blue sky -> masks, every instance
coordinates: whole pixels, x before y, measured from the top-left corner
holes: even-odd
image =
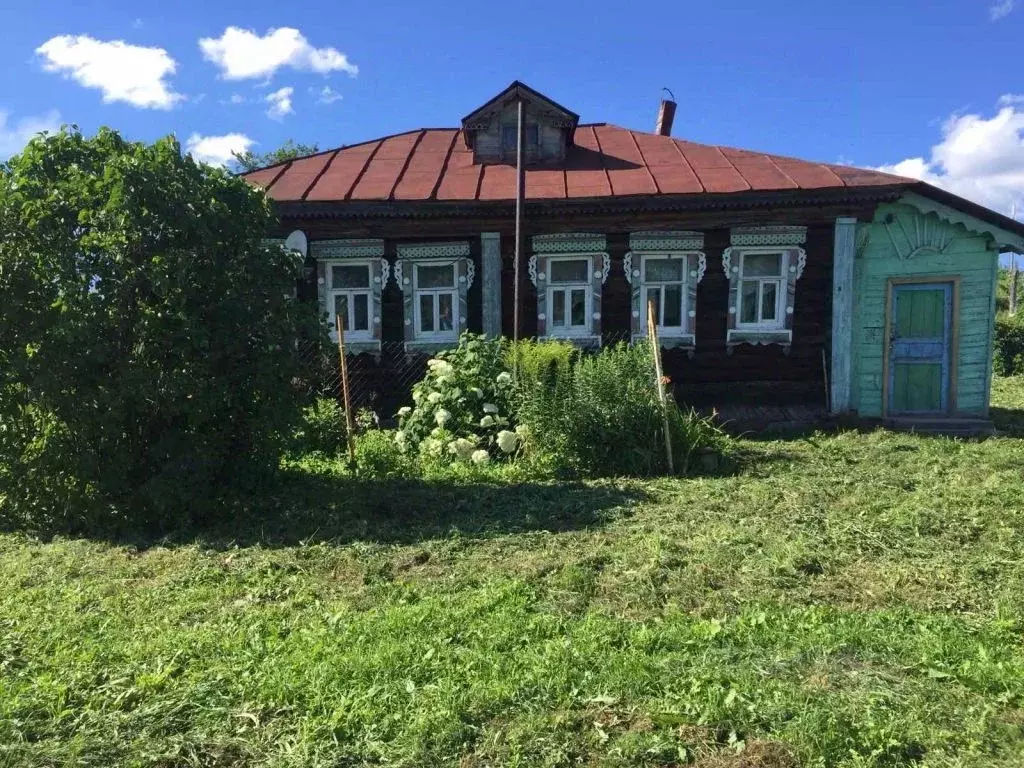
[[[671,87],[680,105],[673,134],[691,140],[764,150],[816,160],[894,167],[1008,212],[1016,199],[1024,216],[1024,89],[1019,49],[1024,29],[1024,0],[948,0],[845,4],[822,2],[587,2],[448,3],[378,1],[369,5],[309,0],[299,3],[222,0],[203,2],[19,2],[0,13],[6,35],[0,51],[0,157],[18,150],[31,130],[59,122],[75,123],[88,133],[106,124],[135,139],[150,140],[172,132],[206,159],[216,160],[247,139],[257,151],[270,150],[289,138],[327,148],[418,127],[450,126],[517,77],[580,114],[583,121],[605,121],[652,131],[661,87]]]

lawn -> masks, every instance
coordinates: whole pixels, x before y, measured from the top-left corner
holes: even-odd
[[[236,513],[237,523],[220,531],[150,540],[37,539],[21,533],[0,534],[0,764],[40,766],[654,765],[745,766],[1020,766],[1024,737],[1024,378],[996,383],[997,420],[1019,436],[967,441],[875,431],[739,442],[735,472],[719,477],[552,484],[519,480],[366,482],[311,462],[291,470],[276,494]]]

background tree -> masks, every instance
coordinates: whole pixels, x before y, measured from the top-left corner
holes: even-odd
[[[293,297],[302,259],[296,254],[262,244],[274,221],[265,197],[229,172],[194,162],[171,137],[149,145],[128,142],[107,128],[90,139],[66,129],[36,139],[0,170],[0,434],[0,511],[72,519],[89,509],[117,510],[157,522],[210,512],[201,502],[216,498],[216,490],[245,477],[274,458],[274,439],[302,405],[293,383],[300,372],[293,341],[316,323],[314,311]]]
[[[292,159],[318,153],[319,147],[315,144],[301,144],[289,139],[279,148],[271,152],[260,154],[248,150],[242,153],[232,152],[234,160],[241,172],[247,172],[284,162]]]

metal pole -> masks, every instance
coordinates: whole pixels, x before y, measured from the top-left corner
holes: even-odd
[[[1009,315],[1016,315],[1017,309],[1018,269],[1017,268],[1016,253],[1011,253],[1011,263],[1009,273]],[[1011,217],[1016,221],[1016,203],[1014,202],[1011,213]]]
[[[514,303],[513,334],[514,341],[518,341],[520,336],[520,265],[522,257],[522,216],[524,181],[523,161],[525,132],[524,119],[524,103],[521,97],[517,98],[517,144],[516,167],[515,235],[514,278],[513,305]]]

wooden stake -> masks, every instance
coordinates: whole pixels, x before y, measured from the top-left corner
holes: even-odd
[[[351,411],[348,382],[346,357],[344,347],[344,330],[341,316],[336,315],[336,326],[342,384],[343,403],[346,425],[346,439],[350,464],[355,466],[354,422]]]
[[[824,393],[826,409],[827,413],[831,413],[831,407],[829,381],[828,370],[827,365],[825,348],[822,347],[821,353],[824,385]]]
[[[657,391],[662,410],[667,464],[670,474],[674,474],[674,465],[667,400],[665,391],[660,346],[657,335],[654,307],[654,300],[648,300],[647,319],[648,337],[650,341],[655,365],[655,374]]]

